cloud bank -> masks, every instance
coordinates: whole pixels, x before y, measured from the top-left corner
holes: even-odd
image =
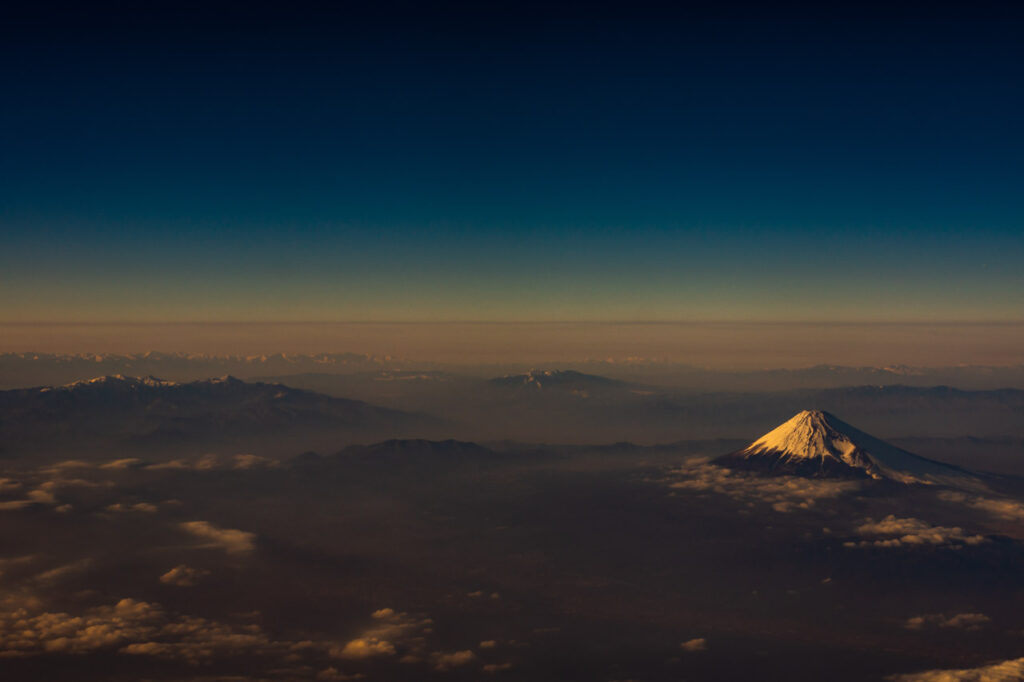
[[[769,504],[775,511],[785,513],[811,509],[821,500],[832,499],[860,488],[861,482],[799,478],[790,476],[782,477],[766,477],[736,471],[710,464],[705,460],[694,460],[671,472],[670,487],[674,489],[699,493],[708,492],[726,496],[741,502]]]
[[[858,535],[865,536],[873,539],[844,542],[844,547],[872,547],[887,548],[920,547],[924,546],[957,548],[969,545],[977,545],[988,541],[984,536],[969,534],[959,527],[950,527],[934,526],[917,518],[899,518],[893,515],[889,515],[879,521],[868,520],[853,531]]]

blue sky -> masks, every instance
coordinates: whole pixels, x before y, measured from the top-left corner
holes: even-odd
[[[1024,307],[1024,133],[1019,123],[1024,95],[1024,51],[1014,28],[1024,16],[1006,3],[953,10],[908,4],[899,9],[868,3],[807,10],[741,5],[664,9],[618,5],[508,5],[336,4],[330,9],[156,3],[131,10],[96,7],[14,11],[2,28],[0,133],[1,321],[368,320],[773,320],[932,321],[1021,320]]]

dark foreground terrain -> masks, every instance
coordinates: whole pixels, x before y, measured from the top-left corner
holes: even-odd
[[[990,494],[894,485],[888,482],[758,477],[715,467],[695,454],[721,455],[727,444],[683,444],[667,448],[490,448],[458,442],[395,441],[323,456],[310,453],[278,460],[225,454],[159,460],[102,458],[37,465],[30,459],[6,460],[0,478],[0,668],[4,680],[419,680],[436,679],[589,680],[880,680],[924,671],[1000,665],[1013,674],[1024,662],[1024,513],[1012,479],[999,479]]]

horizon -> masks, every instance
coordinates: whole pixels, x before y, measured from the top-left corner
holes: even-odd
[[[946,367],[963,365],[1010,366],[1024,364],[1024,323],[905,323],[661,322],[608,323],[604,322],[452,322],[268,323],[255,322],[147,323],[82,323],[1,325],[0,352],[116,353],[175,352],[222,355],[354,353],[457,365],[492,364],[551,364],[636,358],[711,368],[740,370],[798,368],[820,365]]]
[[[709,7],[639,5],[624,15],[614,4],[591,3],[585,11],[525,3],[509,9],[418,5],[298,7],[251,4],[243,11],[155,2],[144,7],[13,9],[1,33],[2,85],[17,96],[0,114],[0,223],[2,227],[0,327],[108,320],[124,324],[210,322],[311,324],[310,320],[360,320],[368,324],[677,323],[681,321],[927,324],[1024,321],[1024,213],[1020,111],[1023,49],[1014,30],[1021,10],[1000,4],[971,13],[859,4],[826,8],[769,8],[756,3]]]

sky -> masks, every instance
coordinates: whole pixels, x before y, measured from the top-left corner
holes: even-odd
[[[1024,43],[1018,39],[1024,7],[1016,3],[886,4],[689,3],[671,9],[640,3],[427,3],[239,4],[154,2],[8,6],[0,18],[0,324],[224,322],[590,322],[999,323],[1024,321],[1024,138]]]

